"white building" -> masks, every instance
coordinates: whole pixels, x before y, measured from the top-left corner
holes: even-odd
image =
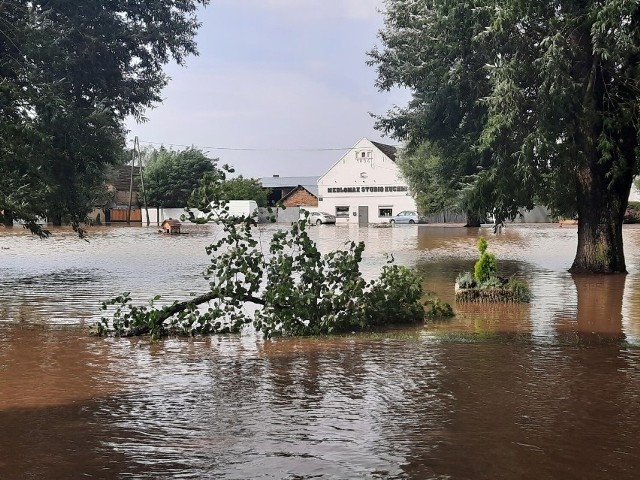
[[[404,179],[396,162],[396,148],[363,138],[324,174],[318,179],[318,210],[336,215],[338,223],[352,223],[364,225],[371,223],[388,223],[390,217],[404,210],[416,210],[416,202],[410,195],[408,186]]]

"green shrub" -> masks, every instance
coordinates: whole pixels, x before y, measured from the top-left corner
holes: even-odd
[[[527,284],[515,278],[507,280],[497,276],[497,262],[495,256],[486,250],[488,246],[484,237],[479,237],[477,247],[480,254],[478,260],[474,266],[474,275],[469,272],[462,273],[457,276],[456,282],[460,290],[456,290],[456,301],[461,302],[505,302],[528,303],[532,296]]]
[[[485,253],[488,247],[488,243],[484,237],[480,237],[477,242],[476,244],[480,254],[481,254]]]
[[[365,292],[364,299],[365,324],[370,326],[377,325],[384,325],[416,323],[424,320],[425,312],[419,303],[422,293],[421,281],[414,271],[405,267],[391,264],[384,267],[379,279],[371,282],[369,291]]]
[[[497,272],[497,262],[495,256],[491,253],[487,251],[487,242],[484,237],[480,237],[477,243],[477,245],[480,255],[478,260],[474,266],[474,277],[477,283],[481,284],[496,276]]]
[[[511,291],[513,295],[515,302],[526,303],[530,302],[532,295],[529,287],[527,284],[520,280],[512,277],[507,284],[507,286]]]
[[[268,252],[252,235],[253,219],[245,219],[240,224],[222,219],[225,233],[205,249],[211,258],[204,277],[209,281],[210,291],[189,300],[157,308],[152,304],[160,298],[156,296],[147,307],[132,304],[130,295],[124,294],[103,304],[101,309],[107,313],[96,327],[99,335],[111,334],[125,336],[148,334],[155,338],[171,335],[204,335],[240,332],[245,325],[251,324],[267,338],[282,335],[322,335],[365,330],[386,325],[424,322],[425,311],[421,302],[423,295],[421,280],[414,270],[388,262],[377,279],[367,282],[360,272],[364,243],[349,242],[344,249],[323,254],[307,233],[305,218],[295,223],[287,230],[275,232],[269,243]],[[451,306],[437,302],[432,305],[432,315],[445,316],[452,312]],[[244,306],[249,302],[260,307],[252,312]]]
[[[457,283],[459,288],[476,288],[477,284],[473,276],[470,272],[463,272],[465,273],[460,273],[456,279],[456,283]]]
[[[430,319],[441,318],[446,318],[453,317],[455,314],[450,304],[442,301],[438,297],[433,297],[427,299],[424,304],[426,308],[425,311],[425,316]]]
[[[501,288],[505,286],[506,283],[507,285],[507,280],[500,277],[494,276],[487,278],[486,280],[481,283],[480,288]]]
[[[623,218],[623,223],[640,223],[640,202],[630,201],[629,200],[628,205]]]

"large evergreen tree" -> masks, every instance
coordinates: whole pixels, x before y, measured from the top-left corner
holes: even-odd
[[[29,221],[38,216],[47,217],[55,222],[68,221],[78,225],[93,205],[95,195],[103,181],[104,167],[117,161],[122,151],[124,135],[124,120],[129,114],[142,119],[144,109],[161,100],[160,92],[168,81],[161,68],[172,59],[181,65],[187,55],[197,53],[194,38],[198,25],[195,15],[197,6],[207,4],[209,0],[169,0],[161,2],[133,2],[125,0],[56,0],[25,2],[0,0],[0,70],[0,201],[0,215]]]
[[[524,0],[387,0],[385,27],[381,34],[382,48],[371,51],[372,63],[378,67],[378,85],[382,90],[398,86],[411,88],[414,96],[407,107],[393,109],[377,126],[406,143],[410,152],[427,140],[432,149],[462,165],[456,174],[468,205],[494,212],[498,221],[513,217],[520,207],[531,207],[535,201],[546,204],[559,214],[578,214],[578,248],[571,270],[575,272],[625,272],[622,232],[622,221],[634,175],[638,172],[638,136],[640,77],[640,5],[634,0],[564,0],[531,2]]]

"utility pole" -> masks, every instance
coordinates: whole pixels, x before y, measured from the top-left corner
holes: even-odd
[[[135,146],[135,142],[134,143],[134,147],[132,151],[131,169],[130,178],[130,187],[128,207],[127,216],[127,225],[130,225],[131,213],[132,204],[133,184],[135,164],[136,153]],[[137,136],[135,141],[137,141]]]
[[[144,183],[144,168],[142,158],[142,154],[140,149],[138,137],[136,136],[134,140],[134,152],[137,152],[140,170],[140,178],[143,202],[146,214],[146,225],[148,226],[150,225],[150,221],[148,208],[146,200],[146,193]]]
[[[128,208],[127,219],[127,224],[130,224],[132,204],[133,186],[134,172],[137,157],[139,168],[139,173],[144,206],[146,213],[146,218],[147,226],[150,226],[150,221],[149,214],[146,202],[146,194],[144,186],[144,180],[142,158],[138,137],[134,137],[134,144],[132,154],[130,184],[130,191]]]

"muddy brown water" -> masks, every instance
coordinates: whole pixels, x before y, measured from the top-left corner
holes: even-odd
[[[62,230],[44,242],[16,230],[0,230],[0,479],[157,478],[292,479],[310,478],[505,479],[636,479],[640,465],[640,228],[624,227],[629,275],[573,277],[568,272],[576,247],[576,228],[545,226],[508,226],[500,236],[486,230],[428,226],[386,228],[322,227],[310,229],[323,250],[338,248],[348,239],[368,242],[362,269],[367,277],[377,274],[390,252],[398,263],[415,267],[423,274],[425,288],[452,302],[456,273],[473,268],[477,236],[485,234],[503,275],[516,275],[530,283],[535,299],[525,306],[456,306],[457,316],[450,321],[384,333],[321,339],[280,339],[266,342],[253,334],[150,343],[145,339],[102,339],[87,335],[87,327],[97,321],[99,301],[126,290],[139,300],[159,293],[179,298],[207,287],[200,274],[208,260],[203,248],[220,233],[212,226],[189,227],[189,235],[162,236],[152,228],[97,228],[87,243]],[[261,232],[265,240],[273,231],[270,226]]]

